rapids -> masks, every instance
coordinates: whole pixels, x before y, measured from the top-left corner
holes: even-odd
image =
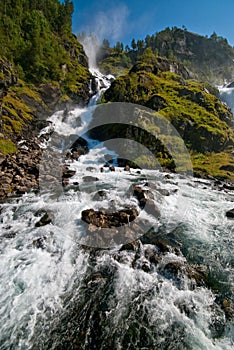
[[[0,204],[0,350],[31,349],[76,349],[173,350],[232,350],[234,345],[233,301],[234,297],[234,246],[233,221],[225,217],[226,211],[234,207],[234,192],[218,188],[212,181],[149,170],[132,170],[128,172],[117,166],[115,173],[106,168],[102,173],[100,169],[106,161],[106,155],[114,159],[116,154],[106,148],[104,144],[87,138],[90,151],[75,161],[67,161],[68,167],[76,172],[63,192],[54,197],[48,192],[30,193]],[[160,209],[161,215],[158,219],[140,209],[140,218],[146,222],[149,229],[135,243],[119,244],[103,249],[86,245],[85,228],[81,220],[81,212],[85,209],[107,209],[112,206],[114,210],[138,206],[137,199],[128,192],[132,183],[148,190]],[[88,108],[76,108],[65,114],[61,110],[47,119],[52,123],[43,133],[52,131],[62,139],[72,135],[85,134],[100,93],[92,98]],[[112,77],[104,77],[94,70],[100,89],[105,89]],[[45,211],[51,215],[51,222],[43,226],[36,225]],[[89,183],[83,181],[86,176],[95,176],[99,180]],[[96,196],[99,190],[106,192],[102,198]],[[61,141],[57,147],[63,151],[65,146]],[[49,141],[41,145],[46,151]]]

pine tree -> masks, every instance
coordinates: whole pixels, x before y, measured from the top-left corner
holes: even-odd
[[[137,46],[136,41],[135,43],[135,39],[132,39],[131,46],[133,50],[136,50]]]

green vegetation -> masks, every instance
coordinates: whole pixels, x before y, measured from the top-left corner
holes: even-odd
[[[4,139],[0,139],[0,152],[4,155],[15,153],[17,150],[17,148],[14,143],[10,140]]]
[[[10,139],[14,143],[22,136],[33,131],[33,120],[42,115],[48,114],[53,112],[56,104],[61,104],[72,101],[78,103],[88,100],[90,74],[88,70],[88,62],[82,46],[72,32],[71,22],[73,10],[73,3],[69,0],[62,1],[56,0],[3,0],[0,4],[0,40],[1,44],[0,63],[0,81],[1,85],[0,92],[0,131],[6,139]],[[4,153],[9,152],[17,148],[4,147]]]
[[[207,83],[201,83],[195,80],[185,79],[187,72],[184,67],[173,61],[154,55],[151,49],[147,49],[132,68],[129,73],[119,77],[113,82],[111,87],[104,93],[102,102],[127,102],[139,104],[155,110],[160,113],[156,116],[161,116],[170,122],[175,128],[183,139],[187,148],[192,152],[192,157],[195,171],[204,174],[209,174],[222,177],[233,178],[232,172],[228,166],[233,163],[233,157],[231,153],[234,143],[233,117],[230,111],[218,98],[218,91],[213,87]],[[159,124],[158,120],[153,121],[149,117],[147,128],[143,124],[142,127],[150,131],[155,129]],[[167,165],[172,161],[169,157],[165,162],[165,153],[160,158],[160,152],[156,151],[157,156],[162,166],[171,168]],[[172,142],[173,149],[177,148],[178,141],[175,137]],[[165,136],[168,144],[168,136]],[[181,164],[178,160],[176,164]],[[219,157],[223,159],[218,161]]]
[[[147,35],[144,40],[138,40],[132,39],[131,44],[131,48],[127,45],[124,49],[122,44],[117,42],[113,50],[102,44],[98,61],[100,69],[106,72],[106,62],[110,71],[112,63],[115,72],[115,65],[119,58],[112,59],[113,51],[119,52],[130,60],[131,65],[134,65],[142,54],[149,48],[157,55],[171,59],[183,64],[188,68],[191,74],[197,79],[206,82],[217,84],[222,84],[225,80],[230,81],[234,80],[234,48],[229,45],[226,39],[214,33],[209,38],[190,32],[183,26],[182,28],[174,27],[165,29],[152,35]],[[108,62],[108,56],[112,58]]]
[[[199,153],[191,154],[192,164],[193,162],[193,168],[194,172],[204,175],[204,176],[209,175],[213,176],[217,178],[222,178],[220,179],[226,178],[234,181],[234,158],[232,152],[224,151],[226,152],[214,153],[209,153],[203,154]]]
[[[3,0],[0,5],[0,28],[1,56],[14,63],[20,78],[29,83],[37,84],[55,82],[60,82],[63,92],[79,94],[89,75],[87,68],[87,62],[82,47],[72,33],[71,22],[71,18],[73,11],[73,5],[72,1],[66,0],[63,2],[56,0],[40,0],[36,1],[28,0]]]

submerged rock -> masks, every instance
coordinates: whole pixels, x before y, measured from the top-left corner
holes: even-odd
[[[88,176],[85,176],[81,179],[85,182],[95,182],[100,180],[96,177],[87,175]]]

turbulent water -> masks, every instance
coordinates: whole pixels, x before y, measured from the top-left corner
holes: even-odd
[[[233,221],[225,217],[226,211],[234,207],[233,191],[220,190],[213,182],[148,170],[132,170],[128,172],[117,166],[115,172],[110,172],[107,168],[101,173],[100,168],[106,161],[107,154],[114,159],[115,155],[103,145],[88,139],[91,150],[76,161],[67,163],[76,173],[65,190],[54,197],[49,193],[27,194],[1,205],[0,224],[0,279],[0,349],[91,349],[150,349],[232,350],[234,346],[234,329],[232,303],[234,295],[234,246]],[[138,207],[142,219],[150,229],[134,243],[125,245],[120,244],[106,249],[93,248],[83,244],[85,235],[85,228],[81,220],[81,212],[85,209],[107,209],[112,207],[116,210],[128,207]],[[81,135],[92,118],[92,108],[75,109],[65,114],[61,110],[48,119],[52,122],[53,130],[62,139],[71,134]],[[136,198],[128,192],[133,183],[149,190],[162,215],[157,219],[139,208]],[[50,224],[38,227],[37,223],[44,212],[50,213],[52,220]],[[86,176],[94,176],[98,178],[97,182],[87,183],[83,180]],[[96,196],[99,190],[105,191],[105,197]],[[108,86],[108,79],[102,80],[101,87]],[[90,103],[94,105],[98,95]],[[79,191],[76,184],[79,180]]]

